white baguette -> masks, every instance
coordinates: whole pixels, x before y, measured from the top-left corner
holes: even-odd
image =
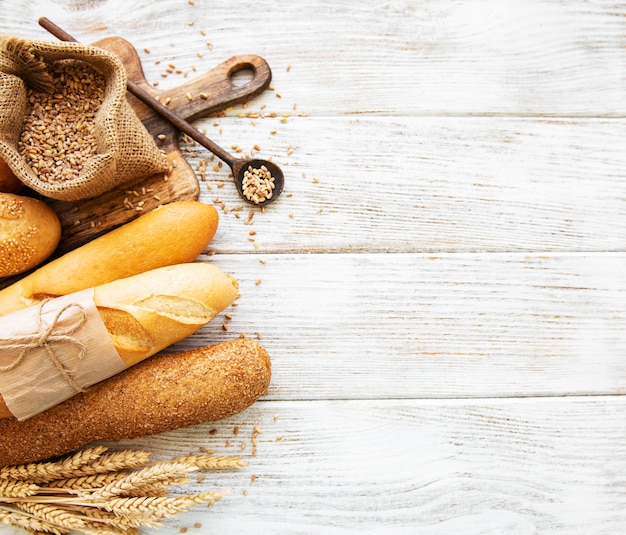
[[[94,301],[115,348],[128,367],[132,366],[197,331],[219,313],[233,303],[238,295],[238,281],[214,265],[203,263],[186,263],[152,270],[141,274],[107,283],[94,288]],[[11,417],[10,413],[0,395],[0,418]]]

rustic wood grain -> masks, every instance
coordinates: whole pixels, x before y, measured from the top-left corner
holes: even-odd
[[[292,112],[292,103],[298,103],[301,111],[323,116],[348,114],[394,116],[421,115],[481,115],[623,117],[626,112],[624,62],[623,4],[611,0],[558,2],[547,0],[501,2],[497,0],[454,0],[446,2],[422,2],[411,0],[335,2],[324,0],[297,5],[285,0],[261,0],[252,6],[227,0],[204,1],[164,0],[157,2],[92,1],[82,0],[54,3],[39,0],[7,3],[3,18],[25,35],[45,35],[32,25],[41,16],[62,20],[79,40],[89,42],[113,33],[130,39],[138,50],[150,49],[149,59],[163,61],[147,70],[148,81],[160,81],[160,87],[175,85],[181,76],[160,77],[164,65],[171,61],[182,69],[206,69],[238,53],[257,53],[266,59],[274,70],[274,85],[283,98],[267,94],[263,101],[274,110]]]
[[[183,140],[180,149],[200,180],[199,200],[218,206],[221,221],[215,239],[198,261],[215,263],[241,281],[239,302],[174,349],[189,348],[239,336],[259,337],[272,356],[274,376],[268,394],[250,409],[226,421],[110,446],[148,448],[165,458],[207,447],[219,454],[240,454],[250,463],[243,471],[216,474],[191,484],[193,490],[231,489],[231,494],[208,511],[198,507],[151,534],[206,533],[488,535],[611,535],[626,532],[625,438],[626,330],[626,150],[626,6],[614,1],[493,0],[316,2],[196,0],[77,0],[58,2],[22,1],[1,3],[0,27],[24,36],[49,38],[35,21],[46,15],[86,43],[114,35],[126,38],[138,51],[147,85],[167,93],[239,54],[258,54],[272,66],[272,86],[251,101],[239,101],[218,117],[194,117],[194,124],[222,146],[271,158],[286,172],[285,194],[265,211],[243,206],[227,173],[206,151]],[[252,455],[253,426],[263,429]],[[235,82],[244,85],[250,76],[241,72]],[[178,71],[163,75],[169,63]]]
[[[515,399],[455,400],[322,401],[308,402],[260,402],[243,413],[218,424],[200,426],[141,441],[117,443],[112,447],[151,447],[160,458],[208,448],[221,455],[240,455],[250,464],[241,471],[223,473],[193,485],[194,490],[223,489],[231,492],[208,513],[198,509],[173,521],[163,532],[174,534],[199,522],[203,533],[262,533],[291,534],[317,533],[466,534],[557,534],[620,533],[626,521],[623,476],[626,464],[623,446],[626,435],[623,418],[626,407],[622,396]],[[256,436],[256,455],[251,444],[255,425],[262,433]]]
[[[525,253],[451,254],[357,254],[245,255],[219,255],[201,258],[238,277],[241,297],[238,304],[208,326],[176,347],[202,346],[244,334],[252,338],[259,335],[274,361],[274,371],[270,399],[369,399],[626,394],[626,306],[626,254],[529,254]]]
[[[238,144],[247,151],[258,145],[262,157],[272,157],[282,167],[286,177],[285,192],[275,208],[255,215],[253,226],[245,225],[248,206],[242,214],[231,210],[242,204],[226,171],[209,169],[199,191],[201,200],[210,203],[221,200],[229,212],[224,214],[213,247],[217,252],[385,252],[558,251],[562,252],[623,251],[626,243],[626,150],[626,121],[622,119],[542,119],[532,118],[368,117],[352,118],[290,117],[285,124],[276,118],[219,120],[217,127],[207,120],[198,123],[224,145]],[[183,153],[194,163],[207,157],[206,151],[191,147]],[[249,230],[256,231],[254,243],[249,241]],[[256,109],[256,102],[247,109]]]

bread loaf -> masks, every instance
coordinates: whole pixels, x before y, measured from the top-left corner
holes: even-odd
[[[0,193],[0,277],[6,277],[22,273],[40,264],[52,254],[60,241],[61,231],[60,222],[55,212],[43,202],[33,198],[6,193]]]
[[[140,274],[108,283],[94,288],[94,301],[115,348],[127,366],[132,366],[195,332],[232,303],[238,295],[238,282],[214,265],[203,263],[188,263],[159,268]],[[12,417],[11,413],[0,395],[0,418]]]
[[[69,452],[95,441],[130,439],[165,432],[206,422],[216,421],[242,411],[265,393],[270,381],[271,369],[269,354],[260,346],[250,339],[238,339],[212,346],[173,354],[153,357],[40,414],[21,423],[12,418],[0,420],[0,466],[38,461]]]
[[[43,298],[65,295],[160,267],[193,261],[211,241],[217,229],[218,215],[214,207],[195,201],[178,201],[158,208],[50,262],[13,284],[0,291],[0,315],[36,304]]]
[[[0,192],[9,193],[19,193],[23,188],[24,184],[20,181],[7,164],[4,160],[0,158]]]

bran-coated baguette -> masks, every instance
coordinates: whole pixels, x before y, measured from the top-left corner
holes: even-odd
[[[193,261],[200,255],[213,238],[218,226],[218,213],[214,207],[197,201],[177,201],[157,208],[122,226],[115,229],[44,265],[13,284],[0,291],[0,316],[38,303],[43,298],[65,295],[160,267]]]
[[[234,302],[238,295],[238,281],[213,264],[197,262],[159,268],[130,277],[110,282],[94,288],[94,302],[116,350],[127,366],[132,366],[194,333]],[[12,416],[0,394],[0,418],[7,418]]]
[[[76,396],[32,418],[22,422],[12,419],[0,420],[0,466],[27,463],[46,459],[75,450],[95,441],[131,439],[165,432],[206,422],[216,421],[242,411],[264,394],[270,382],[271,370],[270,358],[266,351],[253,340],[241,338],[212,346],[166,355],[155,356],[93,387],[87,392]]]

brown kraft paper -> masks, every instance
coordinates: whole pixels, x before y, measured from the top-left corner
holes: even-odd
[[[25,420],[58,404],[93,385],[124,370],[127,366],[117,352],[93,300],[93,288],[64,296],[46,300],[37,305],[0,317],[0,392],[10,412],[19,420]]]

